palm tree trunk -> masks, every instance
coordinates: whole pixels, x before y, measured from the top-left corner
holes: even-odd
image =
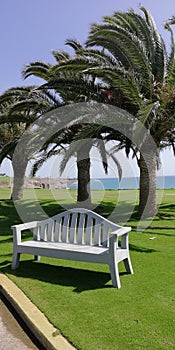
[[[81,149],[78,150],[77,155],[77,160],[78,180],[78,187],[77,200],[77,204],[81,206],[88,207],[91,203],[90,182],[90,150],[92,146],[92,141],[88,141],[85,143],[83,143]]]
[[[91,203],[90,184],[90,159],[89,158],[79,161],[77,161],[78,175],[78,189],[77,198],[77,202],[85,202],[87,205]]]
[[[147,141],[146,145],[142,147],[140,155],[139,165],[140,169],[140,187],[139,210],[139,217],[143,217],[145,218],[154,216],[157,212],[156,197],[156,182],[157,160],[157,156],[156,149],[155,145],[154,147]]]
[[[23,194],[23,188],[25,176],[25,174],[28,162],[28,158],[23,154],[19,154],[18,152],[18,157],[14,156],[12,160],[13,174],[14,172],[13,187],[11,197],[11,199],[16,200],[18,200],[22,198]]]

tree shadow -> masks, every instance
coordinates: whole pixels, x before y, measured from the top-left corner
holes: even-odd
[[[123,201],[120,203],[116,203],[108,201],[106,202],[102,202],[96,207],[95,211],[99,214],[105,217],[105,218],[109,218],[110,216],[110,220],[114,221],[115,223],[119,223],[126,222],[129,220],[134,220],[137,216],[137,210],[138,206],[133,203],[127,201]]]
[[[4,261],[0,263],[0,268],[2,272],[3,268],[11,266],[12,261],[10,260],[4,260]],[[12,257],[12,255],[11,254],[7,254],[3,256],[9,257],[8,256]]]
[[[25,214],[26,222],[37,220],[41,220],[55,215],[63,211],[72,207],[72,208],[77,206],[74,204],[65,204],[63,208],[57,201],[49,200],[40,200],[39,203],[41,207],[41,211],[38,213],[37,209],[38,201],[26,200],[18,202],[18,209],[22,209]],[[116,222],[114,223],[119,223],[126,222],[130,216],[133,211],[133,205],[127,202],[123,202],[117,205],[111,201],[111,202],[102,203],[93,210],[106,218],[110,217],[110,220]],[[12,234],[11,226],[23,222],[19,215],[12,200],[1,200],[0,202],[1,214],[0,212],[1,224],[1,231],[0,236],[8,236]]]
[[[162,227],[152,227],[152,229],[150,232],[148,228],[146,231],[146,233],[150,235],[151,234],[153,234],[153,230],[155,229],[159,231],[159,232],[155,232],[156,235],[159,236],[175,237],[175,234],[167,233],[160,232],[162,230],[173,230],[173,229],[171,226],[170,228],[164,227],[160,228]]]
[[[160,205],[160,208],[163,209],[171,210],[175,211],[175,204],[173,203],[169,204],[171,203],[164,203]]]
[[[30,200],[25,201],[27,200],[18,202],[18,207],[20,210],[20,205],[23,210],[25,210],[26,215],[26,221],[34,221],[36,218],[41,220],[46,218],[48,216],[52,216],[66,209],[64,209],[64,208],[55,201],[51,200],[46,200],[40,201],[41,208],[42,206],[44,211],[38,214],[36,213],[37,201],[36,202],[36,207],[34,202]],[[0,211],[1,227],[1,231],[0,236],[7,236],[12,235],[12,233],[11,226],[22,222],[22,220],[19,215],[13,202],[13,200],[1,200],[0,203]]]
[[[11,228],[10,230],[11,225],[20,223],[21,222],[15,207],[13,201],[11,200],[1,200],[0,203],[0,211],[1,227],[1,231],[0,236],[9,236],[9,233],[11,233]]]
[[[11,238],[5,238],[0,240],[0,244],[3,243],[12,243],[13,241],[13,237],[9,237]],[[3,236],[4,236],[4,235],[3,234]]]

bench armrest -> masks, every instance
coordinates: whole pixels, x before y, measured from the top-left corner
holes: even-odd
[[[32,221],[34,222],[29,222],[21,224],[13,225],[11,227],[13,230],[14,228],[19,230],[21,231],[29,229],[34,228],[36,227],[38,223],[37,221]]]
[[[15,225],[11,226],[11,228],[13,231],[13,238],[14,244],[18,245],[21,241],[21,232],[25,230],[32,229],[36,228],[38,223],[37,221],[32,221],[34,222],[31,222],[20,224]]]
[[[114,249],[118,248],[118,238],[121,237],[121,248],[124,249],[129,249],[129,246],[128,235],[131,230],[131,227],[121,227],[121,228],[117,230],[110,233],[109,240],[109,249],[110,251]]]
[[[128,227],[124,226],[120,228],[115,231],[111,232],[110,235],[114,235],[119,237],[125,235],[125,234],[130,232],[131,231],[131,227]]]

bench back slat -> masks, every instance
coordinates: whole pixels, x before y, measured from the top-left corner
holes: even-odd
[[[76,231],[77,226],[77,222],[78,218],[77,213],[73,213],[71,219],[70,234],[70,243],[71,243],[75,244],[76,242],[76,235],[77,229]]]
[[[93,227],[92,223],[92,219],[91,215],[89,215],[87,216],[86,229],[86,244],[88,245],[92,245],[92,231]]]
[[[46,226],[44,222],[42,223],[41,224],[39,228],[39,230],[40,240],[44,241],[48,239],[47,238],[45,234],[46,232]]]
[[[54,241],[57,242],[61,242],[61,221],[55,220],[54,221],[54,227],[55,225],[54,230]]]
[[[48,225],[47,226],[47,240],[49,241],[53,241],[53,232],[54,226],[52,221],[49,221]]]
[[[105,222],[103,222],[102,229],[102,244],[104,247],[108,247],[109,245],[109,239],[108,241],[109,233],[109,227],[107,223]]]
[[[102,223],[98,222],[100,221],[96,219],[95,221],[94,219],[94,227],[93,225],[94,229],[94,245],[98,245],[97,246],[101,245],[102,241],[101,243],[102,239],[101,241],[101,233]]]
[[[38,222],[38,226],[37,231],[35,227],[34,235],[35,239],[45,241],[51,241],[78,244],[95,245],[99,246],[108,247],[109,245],[109,236],[111,231],[117,230],[120,226],[109,221],[110,220],[105,219],[98,214],[86,209],[78,208],[71,210],[58,214],[51,218]]]
[[[77,243],[80,244],[84,244],[84,236],[85,220],[85,214],[83,213],[82,212],[79,216],[78,231],[77,230],[78,235],[78,239]]]
[[[65,243],[69,242],[68,236],[68,232],[69,226],[70,215],[65,215],[63,219],[62,230],[62,237],[61,241]]]

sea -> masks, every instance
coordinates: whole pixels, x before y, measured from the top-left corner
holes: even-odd
[[[106,190],[129,189],[138,189],[139,187],[139,177],[123,177],[120,182],[118,178],[107,178],[91,179],[91,190]],[[175,189],[175,175],[173,176],[161,176],[157,177],[157,189]],[[77,180],[76,182],[70,185],[69,186],[70,189],[77,189]]]

